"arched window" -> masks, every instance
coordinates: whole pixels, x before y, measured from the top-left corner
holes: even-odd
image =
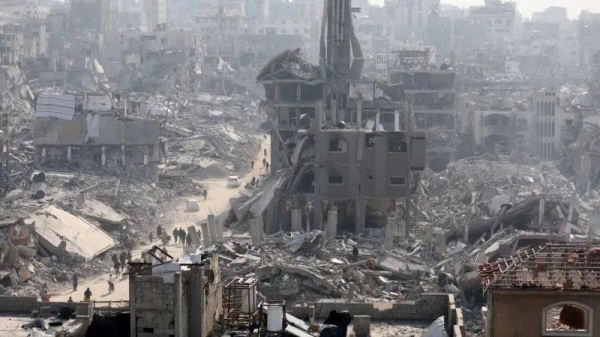
[[[545,307],[543,311],[543,336],[591,337],[593,334],[592,330],[593,316],[593,310],[589,307],[583,304],[576,302],[559,302]]]

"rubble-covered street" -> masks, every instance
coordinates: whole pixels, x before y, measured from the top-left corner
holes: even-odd
[[[433,337],[599,336],[600,242],[600,5],[575,2],[566,7],[520,1],[490,0],[464,8],[458,1],[422,0],[212,0],[197,2],[186,0],[0,0],[0,336],[245,337],[271,336],[324,337],[410,336]]]

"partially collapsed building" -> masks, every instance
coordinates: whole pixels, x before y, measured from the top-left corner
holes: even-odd
[[[324,216],[327,212],[327,233],[335,235],[339,223],[343,229],[361,232],[367,226],[375,226],[388,223],[388,216],[400,213],[395,204],[397,199],[408,200],[414,182],[413,173],[425,169],[425,137],[423,133],[414,131],[411,110],[401,86],[390,86],[380,82],[361,79],[363,61],[361,49],[353,30],[351,6],[341,6],[342,1],[327,1],[321,35],[320,66],[310,65],[303,60],[299,50],[286,51],[270,61],[256,78],[265,88],[267,101],[263,103],[272,127],[271,162],[272,171],[282,170],[278,175],[286,178],[278,185],[278,193],[273,194],[266,216],[266,227],[269,232],[280,229],[323,228]]]
[[[158,122],[145,119],[137,119],[127,115],[127,109],[113,106],[113,102],[110,96],[106,95],[80,94],[42,94],[37,97],[34,130],[34,144],[36,148],[36,153],[41,162],[74,162],[91,157],[103,166],[115,163],[124,166],[135,166],[143,168],[142,174],[154,177],[158,175],[156,167],[163,157],[166,145],[160,136],[160,127]]]

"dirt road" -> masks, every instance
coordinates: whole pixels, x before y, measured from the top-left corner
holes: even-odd
[[[210,179],[198,181],[208,189],[207,200],[199,196],[185,197],[180,199],[179,206],[165,214],[163,227],[169,235],[176,228],[183,228],[187,231],[188,226],[195,225],[199,230],[198,222],[206,219],[209,214],[219,215],[229,210],[230,206],[229,202],[230,198],[238,197],[243,186],[236,188],[227,188],[227,178],[220,179]],[[109,274],[114,273],[113,269],[107,270],[102,275],[92,278],[80,280],[77,292],[73,292],[70,286],[66,289],[51,289],[52,296],[51,301],[66,301],[70,297],[75,301],[82,301],[84,291],[89,287],[92,293],[92,300],[101,301],[114,301],[129,300],[129,285],[127,277],[118,277],[113,294],[108,292],[108,284]],[[261,150],[256,156],[254,168],[243,177],[243,185],[254,177],[259,178],[261,174],[265,175],[266,171],[263,167],[262,162],[264,155],[263,149],[267,148],[267,158],[270,158],[270,141],[261,137]],[[197,199],[200,204],[200,211],[191,213],[185,211],[185,202],[187,198]],[[167,246],[168,252],[176,258],[183,255],[183,246],[179,244],[174,244],[172,240]],[[142,252],[146,251],[159,241],[139,247],[133,251],[133,259],[140,257]]]

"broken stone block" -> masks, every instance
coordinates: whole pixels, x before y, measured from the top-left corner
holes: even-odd
[[[186,202],[186,212],[198,212],[200,207],[198,201],[194,199],[188,199]]]
[[[368,315],[356,315],[354,316],[353,325],[353,329],[356,336],[357,337],[365,337],[370,336],[370,316]]]
[[[19,281],[22,283],[24,283],[31,279],[33,276],[33,272],[32,274],[28,267],[28,266],[23,265],[18,269],[18,273]]]

